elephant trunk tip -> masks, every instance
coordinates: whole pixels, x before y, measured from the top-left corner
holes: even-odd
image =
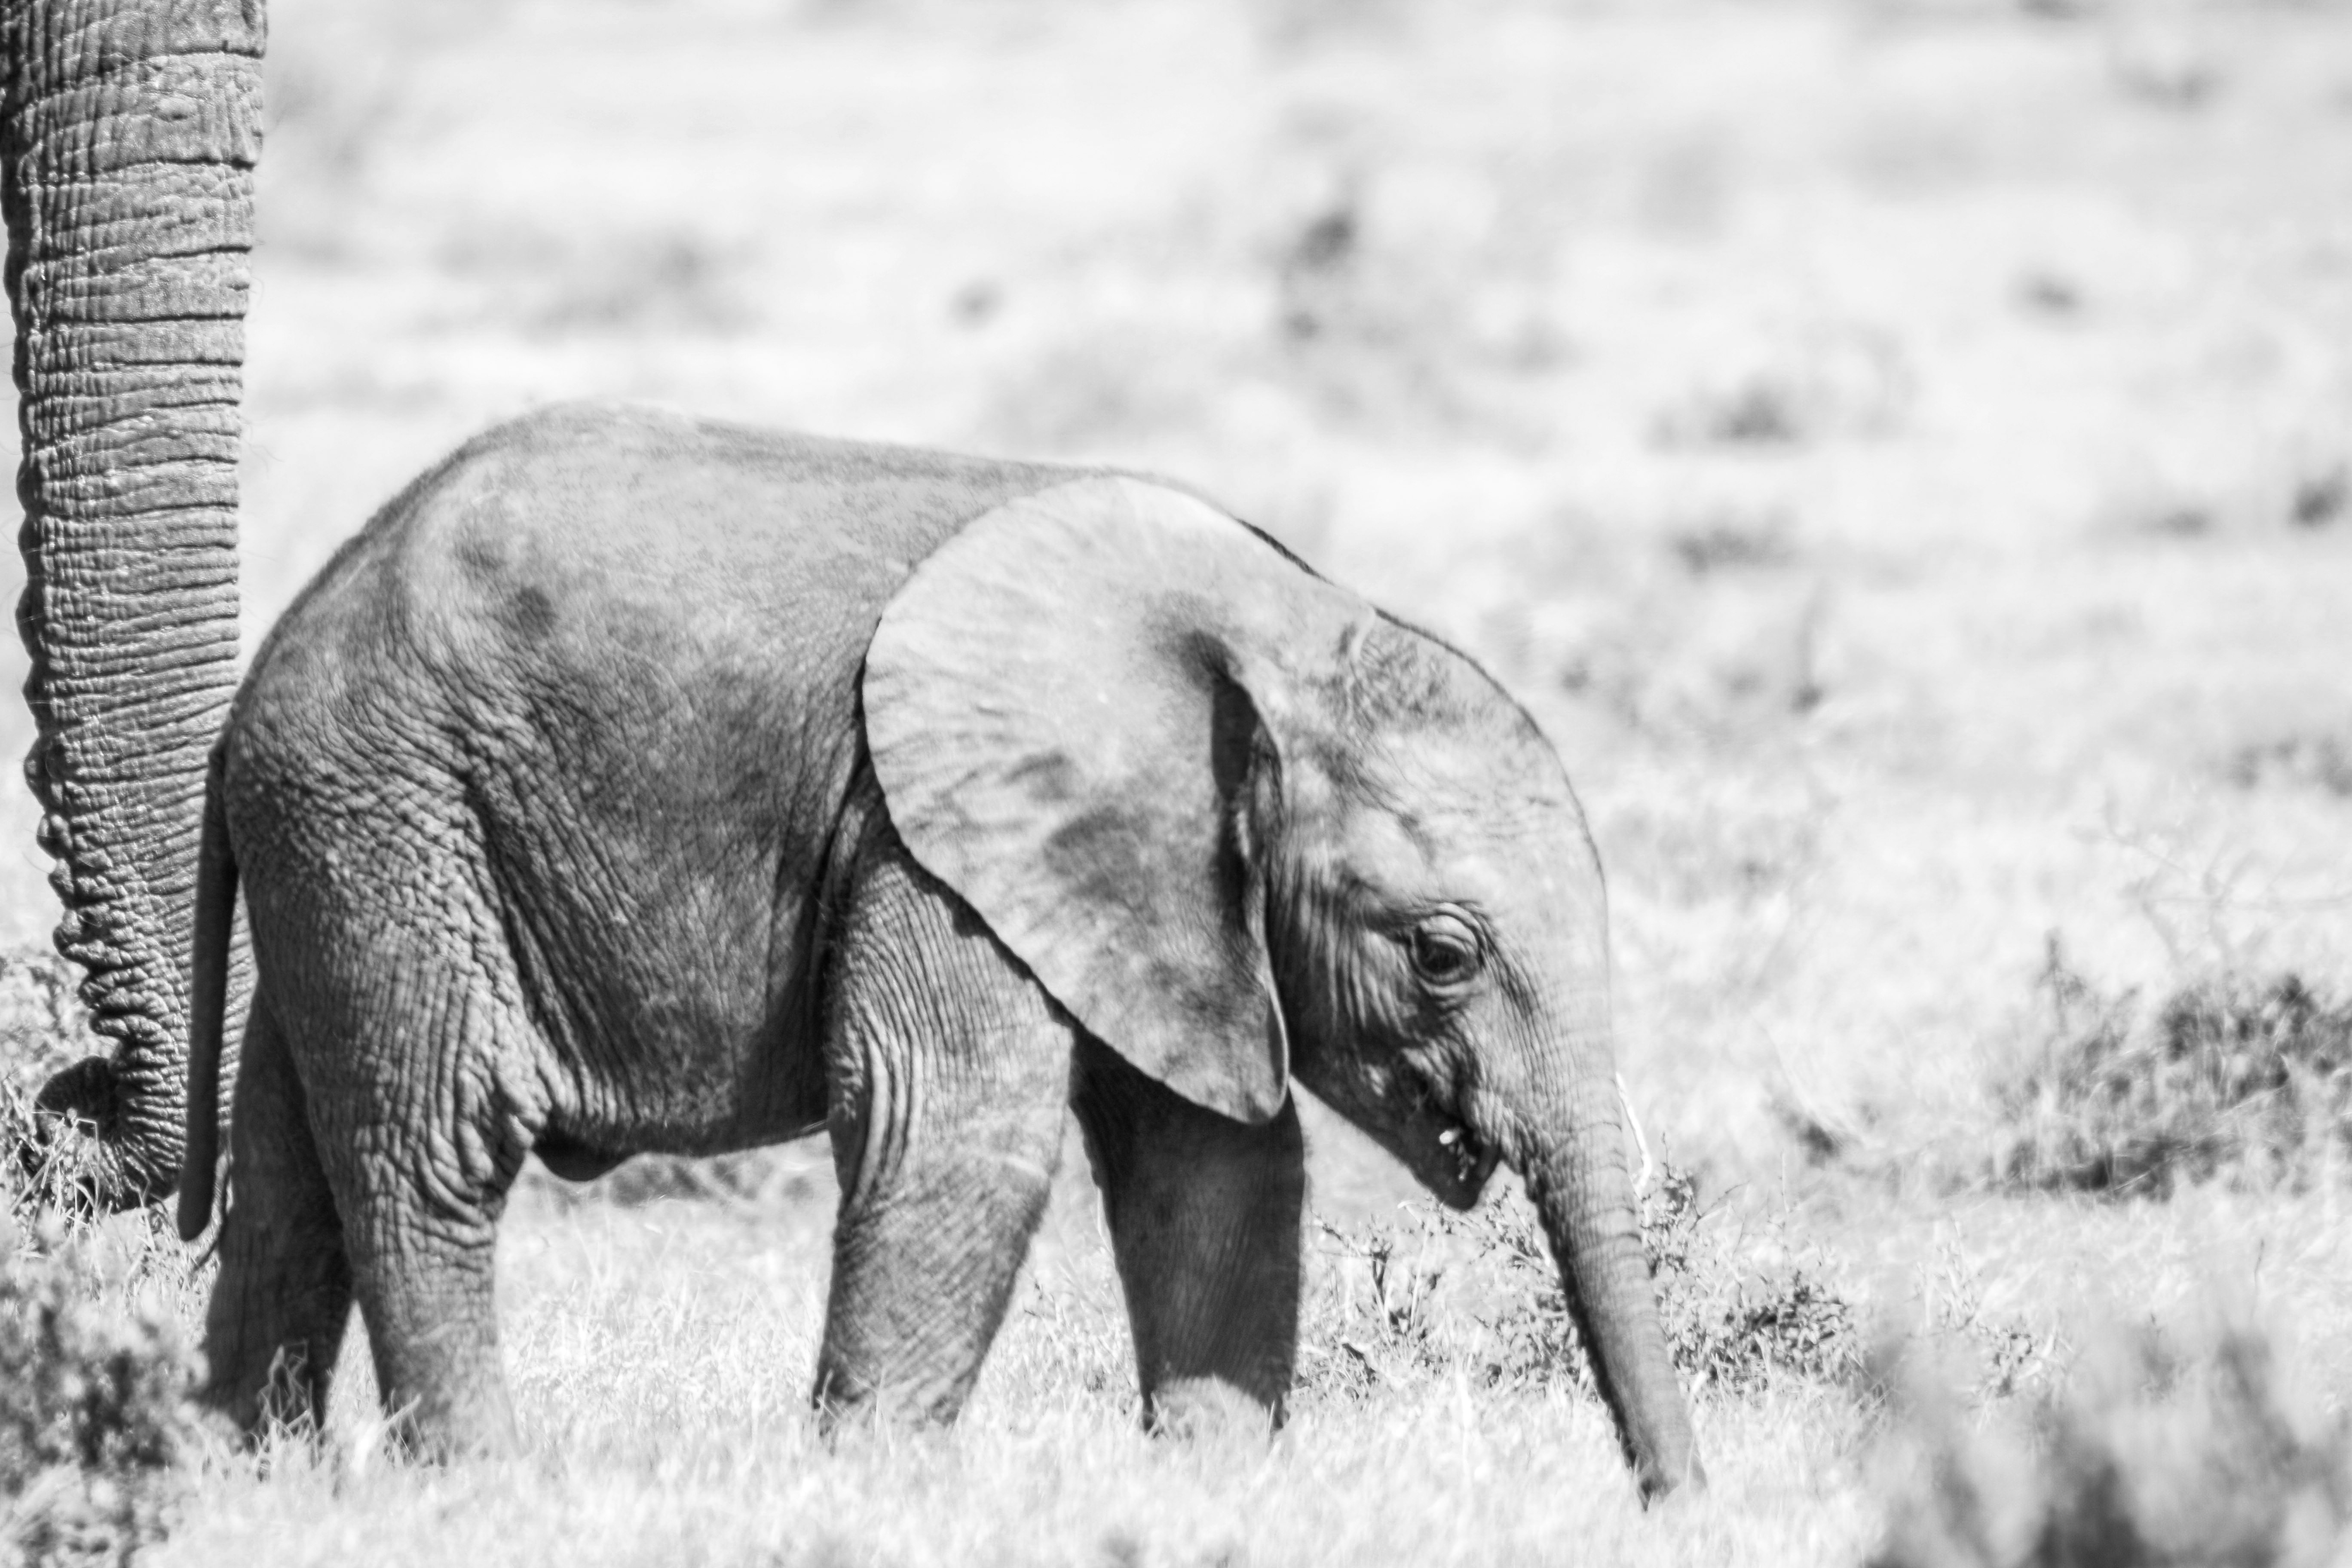
[[[127,1093],[110,1058],[88,1057],[52,1075],[33,1098],[26,1123],[17,1130],[13,1159],[32,1187],[63,1207],[93,1214],[118,1213],[142,1207],[173,1191],[177,1184],[176,1144],[167,1155],[158,1150],[162,1141],[131,1129],[126,1109]]]
[[[1557,1261],[1570,1316],[1644,1506],[1705,1486],[1686,1406],[1662,1319],[1641,1231],[1640,1205],[1626,1165],[1613,1098],[1593,1093],[1583,1115],[1563,1114],[1557,1124],[1566,1130],[1532,1152],[1523,1174]]]
[[[1644,1510],[1653,1510],[1673,1504],[1686,1502],[1704,1495],[1708,1489],[1707,1476],[1694,1446],[1685,1452],[1678,1467],[1670,1469],[1654,1456],[1645,1456],[1636,1461],[1634,1468],[1638,1495]]]

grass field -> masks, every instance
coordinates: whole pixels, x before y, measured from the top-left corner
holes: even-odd
[[[1310,1124],[1318,1229],[1305,1393],[1272,1449],[1158,1446],[1135,1434],[1124,1329],[1076,1149],[1012,1322],[958,1431],[821,1446],[803,1415],[823,1301],[831,1177],[822,1145],[586,1194],[528,1182],[502,1239],[502,1318],[530,1454],[515,1466],[436,1474],[384,1464],[355,1398],[327,1445],[183,1466],[158,1563],[1843,1563],[2019,1562],[2042,1530],[2046,1562],[2328,1562],[2352,1506],[2341,1434],[2352,1412],[2352,11],[2339,5],[1866,0],[1579,5],[1499,0],[275,0],[246,467],[247,628],[257,636],[332,547],[410,475],[483,423],[551,398],[612,395],[848,436],[1139,464],[1191,478],[1338,577],[1475,652],[1544,721],[1580,786],[1611,879],[1622,1072],[1654,1152],[1698,1177],[1711,1268],[1813,1280],[1851,1308],[1853,1346],[1908,1334],[1910,1366],[1701,1392],[1707,1497],[1642,1516],[1597,1407],[1561,1379],[1494,1374],[1493,1336],[1543,1320],[1489,1250],[1424,1233],[1407,1179],[1325,1115]],[[0,806],[0,939],[37,946],[55,918],[21,790]],[[105,1289],[193,1322],[181,1254],[118,1219],[96,1246],[133,1271]],[[2145,1554],[2097,1557],[2047,1532],[2109,1462]],[[1402,1248],[1375,1298],[1362,1237]]]

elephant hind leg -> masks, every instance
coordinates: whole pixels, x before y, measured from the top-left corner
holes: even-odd
[[[383,1085],[335,1101],[361,1109],[399,1107],[388,1125],[345,1127],[331,1142],[330,1165],[351,1247],[354,1284],[373,1353],[379,1394],[397,1440],[411,1456],[434,1461],[513,1452],[520,1443],[500,1359],[495,1306],[495,1229],[509,1190],[531,1141],[495,1110],[462,1106],[415,1107],[420,1075],[411,1073],[398,1089]],[[426,1060],[447,1061],[455,1047],[429,1033],[418,1048]],[[472,1077],[461,1068],[449,1076],[462,1081]]]
[[[434,1214],[438,1205],[413,1193],[373,1194],[363,1205],[377,1241],[360,1254],[356,1283],[370,1337],[381,1400],[400,1447],[415,1457],[434,1461],[511,1453],[520,1441],[502,1369],[495,1318],[495,1224],[478,1208],[474,1214]]]
[[[252,1436],[277,1423],[296,1430],[317,1430],[350,1317],[353,1290],[343,1236],[285,1035],[261,997],[256,996],[244,1037],[236,1093],[229,1201],[218,1239],[219,1273],[207,1313],[205,1346],[210,1373],[201,1399]]]
[[[946,1421],[959,1414],[1008,1308],[1014,1281],[1047,1203],[1068,1099],[1074,1032],[1040,989],[954,897],[914,866],[894,839],[875,836],[830,980],[828,1060],[833,1148],[843,1187],[824,1341],[814,1398],[828,1424],[854,1415]]]
[[[1287,1101],[1273,1121],[1255,1128],[1192,1104],[1089,1037],[1080,1043],[1076,1108],[1103,1195],[1115,1258],[1129,1310],[1146,1422],[1155,1428],[1186,1432],[1242,1423],[1260,1427],[1281,1420],[1295,1366],[1305,1184],[1303,1139],[1295,1105]]]
[[[382,1405],[402,1448],[430,1461],[513,1451],[520,1443],[499,1357],[494,1292],[496,1227],[507,1194],[545,1121],[528,1072],[519,1071],[520,1025],[488,1003],[463,961],[437,950],[438,934],[385,913],[368,924],[373,938],[362,951],[335,950],[333,962],[297,972],[305,989],[283,1008],[351,1263],[352,1284],[366,1327]],[[265,978],[274,946],[260,949]]]

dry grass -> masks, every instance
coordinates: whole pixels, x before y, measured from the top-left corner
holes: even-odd
[[[133,1215],[100,1234],[61,1214],[31,1222],[0,1216],[0,1563],[79,1564],[126,1563],[163,1539],[194,1483],[191,1468],[208,1440],[184,1398],[195,1363],[184,1318],[190,1307],[189,1267],[160,1216]]]
[[[2268,1342],[2238,1335],[2219,1395],[2162,1394],[2157,1426],[2112,1415],[2130,1382],[2025,1334],[1987,1300],[2070,1255],[2144,1300],[2195,1290],[2204,1269],[2074,1226],[2038,1199],[2036,1237],[2014,1236],[2024,1209],[1996,1216],[1862,1310],[1884,1322],[1917,1309],[1915,1357],[1944,1371],[1886,1438],[1880,1370],[1856,1376],[1841,1311],[1838,1354],[1801,1367],[1770,1325],[1698,1395],[1696,1410],[1715,1486],[1708,1498],[1648,1519],[1633,1508],[1604,1417],[1549,1326],[1557,1315],[1522,1222],[1508,1208],[1447,1223],[1344,1221],[1315,1255],[1305,1384],[1290,1426],[1273,1447],[1156,1444],[1139,1433],[1118,1290],[1075,1172],[1067,1173],[1014,1311],[967,1419],[953,1434],[816,1438],[804,1406],[824,1283],[822,1201],[577,1202],[541,1179],[521,1189],[501,1247],[506,1352],[529,1438],[522,1459],[454,1472],[410,1469],[385,1458],[359,1347],[323,1444],[280,1437],[253,1458],[187,1436],[170,1399],[185,1365],[177,1346],[195,1301],[181,1256],[134,1219],[45,1243],[47,1255],[11,1298],[71,1321],[39,1362],[47,1385],[81,1390],[85,1428],[124,1435],[107,1465],[59,1473],[16,1512],[24,1540],[77,1494],[81,1540],[119,1543],[177,1523],[162,1561],[996,1563],[1402,1561],[1477,1563],[1552,1560],[1567,1540],[1624,1563],[1854,1561],[1882,1547],[1902,1563],[1938,1561],[1914,1539],[1966,1508],[1997,1517],[2007,1542],[2063,1502],[2075,1470],[2159,1490],[2165,1530],[2261,1531],[2287,1519],[2305,1542],[2325,1542],[2341,1442],[2314,1399],[2273,1389]],[[1668,1184],[1650,1217],[1679,1351],[1726,1351],[1724,1302],[1811,1298],[1832,1258],[1690,1209]],[[2203,1371],[2149,1333],[2133,1376],[2197,1389]],[[2320,1215],[2270,1210],[2218,1222],[2291,1239]],[[2291,1278],[2332,1290],[2348,1257],[2343,1247],[2293,1261]],[[2075,1468],[2025,1484],[2053,1452]],[[178,1464],[148,1465],[159,1429]],[[1919,1492],[1920,1464],[1948,1491]]]
[[[822,1152],[626,1170],[584,1195],[530,1185],[502,1242],[506,1352],[531,1437],[517,1466],[439,1475],[383,1466],[354,1396],[324,1447],[204,1459],[163,1561],[1255,1562],[1858,1562],[1887,1542],[1870,1380],[1771,1371],[1885,1323],[1957,1350],[1955,1433],[2017,1429],[2011,1470],[2101,1452],[2226,1521],[2240,1471],[2167,1468],[2109,1431],[2095,1351],[2124,1325],[2194,1321],[2216,1276],[2243,1282],[2295,1365],[2262,1386],[2313,1392],[2301,1454],[2324,1454],[2352,1384],[2352,1240],[2313,1052],[2352,990],[2352,837],[2347,826],[2352,319],[2339,213],[2352,177],[2352,19],[2340,5],[1831,2],[1557,7],[1514,1],[851,2],[276,0],[246,471],[248,630],[257,633],[347,531],[410,475],[485,421],[553,396],[618,395],[844,434],[1115,460],[1190,476],[1345,580],[1469,647],[1526,699],[1570,763],[1611,874],[1623,1071],[1654,1137],[1697,1175],[1685,1347],[1759,1345],[1794,1324],[1801,1347],[1716,1365],[1698,1418],[1716,1490],[1702,1504],[1644,1519],[1545,1311],[1549,1281],[1507,1210],[1445,1235],[1396,1213],[1402,1178],[1347,1131],[1315,1120],[1318,1205],[1352,1241],[1318,1252],[1307,1397],[1270,1453],[1193,1453],[1136,1437],[1122,1317],[1078,1180],[1066,1188],[968,1424],[951,1436],[822,1448],[801,1415],[820,1310],[830,1176]],[[7,804],[0,941],[38,942],[54,918],[22,793]],[[2156,1398],[2148,1428],[2252,1452],[2255,1393]],[[2063,1173],[2141,1171],[2150,1128],[2179,1176],[2163,1202],[2105,1203]],[[2053,930],[2084,990],[2060,1027],[2044,960]],[[1978,1489],[2032,1516],[2047,1492],[1995,1467]],[[1402,1299],[1426,1355],[1377,1336]],[[99,1300],[135,1325],[139,1301],[101,1272]],[[1437,1300],[1397,1292],[1442,1264]]]
[[[206,1509],[174,1542],[188,1562],[230,1561],[264,1546],[274,1561],[326,1560],[364,1540],[373,1561],[436,1563],[490,1552],[514,1562],[1259,1563],[1352,1561],[1482,1563],[1549,1559],[1570,1540],[1620,1561],[1853,1559],[1874,1528],[1864,1499],[1832,1490],[1865,1420],[1851,1403],[1795,1389],[1702,1411],[1724,1510],[1690,1510],[1661,1523],[1636,1510],[1601,1409],[1564,1380],[1496,1389],[1458,1360],[1375,1392],[1309,1393],[1276,1445],[1188,1447],[1147,1440],[1137,1428],[1124,1320],[1105,1258],[1077,1236],[1049,1236],[967,1419],[951,1436],[887,1436],[819,1444],[803,1414],[822,1289],[821,1251],[772,1249],[755,1238],[763,1219],[747,1211],[658,1204],[639,1209],[580,1208],[559,1228],[528,1216],[508,1250],[509,1347],[533,1451],[521,1464],[445,1478],[383,1468],[365,1429],[345,1426],[326,1453],[281,1452],[267,1478],[225,1460],[203,1483]]]
[[[7,1198],[6,1212],[32,1221],[51,1214],[88,1218],[90,1189],[81,1160],[92,1145],[72,1136],[60,1120],[38,1111],[36,1098],[49,1078],[88,1058],[105,1044],[90,1033],[77,991],[79,973],[54,951],[30,947],[0,952],[0,1159],[13,1166],[0,1184]]]

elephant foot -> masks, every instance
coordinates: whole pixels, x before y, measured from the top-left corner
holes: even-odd
[[[1276,1426],[1276,1412],[1232,1383],[1212,1376],[1176,1379],[1159,1386],[1146,1402],[1146,1426],[1153,1435],[1192,1443],[1265,1442],[1271,1438]]]
[[[501,1381],[460,1400],[407,1401],[392,1413],[388,1440],[393,1452],[404,1461],[433,1466],[513,1458],[522,1450],[521,1436]]]
[[[215,1360],[215,1371],[194,1396],[197,1408],[220,1423],[248,1448],[274,1440],[316,1441],[323,1427],[327,1395],[340,1348],[339,1337],[330,1334],[328,1342],[316,1346],[299,1341],[279,1344],[258,1368],[236,1347],[225,1348]]]
[[[819,1435],[827,1444],[887,1428],[896,1431],[943,1428],[954,1423],[967,1390],[959,1381],[942,1388],[926,1388],[919,1384],[886,1387],[861,1386],[832,1366],[825,1367],[812,1399]]]

